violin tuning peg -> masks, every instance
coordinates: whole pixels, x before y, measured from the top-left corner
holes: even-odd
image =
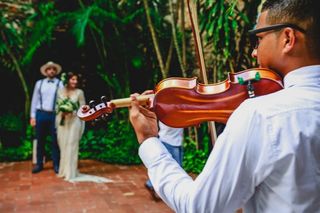
[[[101,98],[100,98],[102,103],[106,103],[107,101],[107,100],[106,96],[101,96]]]
[[[85,113],[89,111],[90,109],[91,108],[87,105],[83,105],[81,108],[82,113]]]
[[[94,100],[91,100],[89,103],[90,108],[94,108],[95,106],[96,105]]]

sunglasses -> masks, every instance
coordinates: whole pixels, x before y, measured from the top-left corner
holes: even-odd
[[[286,23],[284,24],[278,24],[267,26],[267,27],[250,30],[249,31],[250,40],[251,44],[254,49],[257,49],[259,45],[259,37],[256,36],[256,34],[264,32],[272,31],[276,31],[286,27],[289,27],[297,30],[303,33],[306,33],[306,31],[300,27],[294,24]]]

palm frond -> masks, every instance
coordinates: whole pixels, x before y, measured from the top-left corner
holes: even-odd
[[[73,13],[73,16],[70,16],[71,21],[75,23],[74,24],[71,30],[76,39],[77,45],[80,46],[84,44],[85,38],[85,31],[88,25],[93,8],[92,7],[88,7],[88,8],[81,9],[80,11],[77,11]]]

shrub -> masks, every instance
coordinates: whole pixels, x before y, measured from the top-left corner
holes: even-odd
[[[205,136],[202,141],[203,145],[204,145],[203,150],[197,149],[197,147],[195,141],[194,141],[188,137],[186,137],[183,145],[184,149],[183,168],[188,172],[199,174],[202,170],[206,162],[209,155],[209,140],[208,136]]]
[[[21,116],[13,114],[14,113],[7,113],[1,116],[0,117],[0,141],[2,146],[5,147],[20,146],[21,144],[21,140],[23,128],[23,123],[21,117]]]
[[[128,164],[140,164],[141,161],[138,155],[138,149],[139,145],[137,141],[136,136],[131,125],[128,120],[128,116],[126,111],[120,110],[119,114],[118,116],[124,119],[110,119],[108,123],[106,123],[105,127],[101,127],[97,129],[90,129],[86,131],[82,138],[80,142],[79,149],[79,158],[82,159],[89,158],[99,160],[105,162],[111,163]]]
[[[21,140],[21,144],[17,147],[6,147],[0,146],[0,161],[21,161],[30,159],[32,155],[32,138],[33,130],[31,126],[28,126],[25,137],[22,139]]]
[[[139,145],[137,141],[135,133],[131,125],[128,120],[127,111],[120,111],[117,119],[111,119],[106,123],[97,128],[87,128],[79,144],[79,159],[95,159],[103,162],[128,165],[141,164],[141,161],[138,155],[138,151]],[[197,174],[201,172],[205,164],[209,154],[209,137],[205,136],[202,141],[203,146],[203,150],[197,149],[196,144],[193,140],[186,136],[183,144],[184,150],[183,166],[186,171]],[[15,161],[30,160],[32,155],[33,128],[28,125],[25,136],[21,141],[21,145],[17,147],[6,147],[0,146],[0,161]],[[51,141],[48,137],[45,147],[47,160],[50,160],[51,156]]]

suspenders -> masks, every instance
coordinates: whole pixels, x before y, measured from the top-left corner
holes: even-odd
[[[43,82],[43,78],[40,83],[39,91],[40,101],[40,109],[43,110],[42,97],[41,90]]]
[[[58,88],[59,86],[60,80],[58,80],[56,86],[56,88],[54,98],[52,109],[54,111],[55,111],[55,107],[57,95]]]
[[[55,111],[55,105],[57,93],[57,91],[59,87],[60,80],[58,78],[57,84],[56,82],[56,87],[55,91],[53,104],[52,109],[52,111]],[[39,91],[40,101],[40,109],[43,110],[43,104],[41,90],[44,79],[42,79],[40,83]]]

